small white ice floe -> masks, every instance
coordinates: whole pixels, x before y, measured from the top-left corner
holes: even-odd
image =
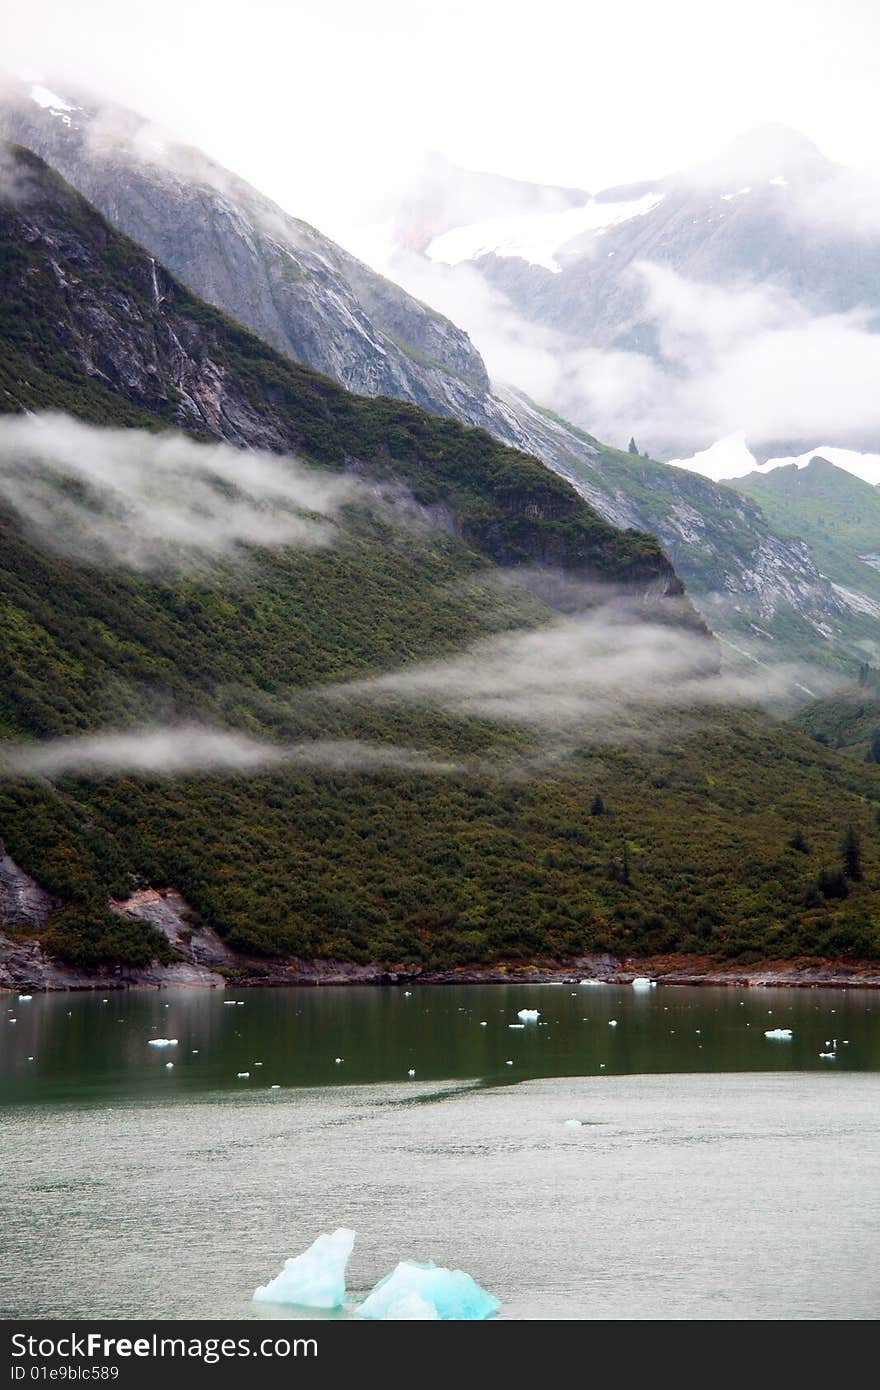
[[[165,1068],[168,1069],[173,1069],[174,1065],[174,1063],[173,1062],[169,1062],[165,1064]]]
[[[631,987],[638,990],[649,989],[656,986],[656,981],[648,977],[635,977],[631,982]]]
[[[263,1062],[261,1061],[255,1061],[253,1064],[254,1066],[261,1067],[263,1066]]]
[[[562,1123],[564,1127],[573,1129],[582,1127],[582,1122],[575,1118],[569,1118]]]
[[[512,1059],[508,1059],[507,1061],[506,1059],[505,1065],[510,1066],[514,1065]]]
[[[780,1040],[787,1041],[792,1039],[793,1033],[792,1029],[780,1028],[769,1030],[764,1031],[765,1038],[772,1040]]]
[[[236,1074],[238,1079],[246,1079],[250,1077],[250,1071],[244,1071]]]
[[[416,1074],[415,1069],[409,1069],[407,1074],[411,1078],[415,1077]]]
[[[223,1002],[224,1006],[235,1006],[236,1001],[232,1000],[224,1000]]]
[[[355,1242],[355,1232],[341,1227],[331,1234],[322,1233],[304,1253],[286,1260],[280,1273],[266,1285],[257,1288],[253,1296],[255,1301],[324,1309],[334,1309],[342,1306],[346,1293],[345,1279],[346,1267]]]
[[[334,1062],[335,1060],[335,1064],[342,1064],[344,1059],[341,1057],[335,1057]]]
[[[608,1025],[610,1027],[614,1027],[618,1026],[618,1022],[615,1018],[611,1020],[609,1020]]]
[[[597,986],[605,983],[601,980],[593,978],[584,978],[579,981],[580,986]]]
[[[27,1002],[32,1000],[32,994],[18,994],[18,1002]]]
[[[31,1062],[35,1060],[34,1056],[28,1056],[27,1061]]]
[[[147,1040],[147,1045],[164,1048],[178,1045],[178,1039],[174,1038],[157,1038]]]
[[[12,1017],[8,1019],[9,1024],[14,1024],[18,1021],[16,1017]]]
[[[821,1052],[818,1054],[820,1058],[825,1059],[836,1059],[836,1051],[828,1051],[826,1052]]]
[[[270,1089],[280,1089],[280,1084],[276,1083],[270,1086]]]
[[[193,1049],[192,1051],[192,1055],[198,1055],[199,1051],[198,1049]]]
[[[517,1017],[524,1023],[537,1021],[540,1016],[540,1012],[535,1009],[527,1009],[518,1010]]]
[[[518,1023],[514,1024],[508,1024],[509,1029],[514,1029],[521,1030],[525,1029],[526,1024],[522,1023]]]
[[[405,991],[404,992],[404,997],[411,997],[412,993],[411,991],[407,990]]]
[[[481,1021],[479,1025],[479,1026],[483,1027],[487,1027],[487,1021]]]
[[[235,1001],[236,1005],[236,1006],[243,1007],[245,1001]]]

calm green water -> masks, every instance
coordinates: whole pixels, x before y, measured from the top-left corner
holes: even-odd
[[[402,1257],[427,1258],[467,1269],[502,1299],[505,1318],[872,1318],[880,1309],[876,1252],[880,1229],[880,996],[870,992],[579,987],[475,987],[412,989],[133,992],[106,995],[0,996],[0,1317],[266,1317],[249,1296],[321,1230],[351,1224],[359,1236],[349,1275],[353,1295],[363,1293]],[[523,1006],[541,1010],[539,1024],[510,1029]],[[765,1029],[792,1028],[792,1042],[768,1042]],[[178,1038],[174,1049],[147,1046],[157,1036]]]
[[[880,991],[672,988],[637,991],[628,986],[516,986],[412,988],[251,989],[229,993],[195,990],[43,995],[21,1003],[12,995],[0,997],[0,1104],[190,1099],[210,1091],[368,1084],[407,1080],[411,1068],[417,1081],[477,1080],[491,1084],[531,1078],[630,1073],[763,1070],[880,1070]],[[519,1008],[539,1008],[539,1023],[513,1029]],[[776,1027],[792,1028],[792,1042],[768,1042],[763,1032]],[[149,1037],[178,1038],[178,1046],[166,1049],[147,1046]],[[819,1057],[837,1039],[835,1060]]]

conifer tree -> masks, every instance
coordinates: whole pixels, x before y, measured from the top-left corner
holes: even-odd
[[[841,845],[843,860],[843,870],[847,877],[854,881],[859,881],[863,878],[861,862],[860,837],[854,827],[850,824],[845,831],[841,841]]]

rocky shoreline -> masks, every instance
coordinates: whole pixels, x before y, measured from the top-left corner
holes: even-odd
[[[606,984],[630,984],[634,978],[648,976],[661,985],[733,987],[841,988],[880,989],[880,962],[819,960],[765,961],[738,968],[709,958],[680,956],[620,957],[605,954],[535,962],[506,961],[436,970],[386,963],[356,964],[326,959],[256,960],[237,956],[217,940],[223,957],[210,959],[215,943],[205,944],[196,932],[184,948],[188,957],[167,965],[79,967],[68,965],[48,955],[35,939],[15,939],[0,933],[0,991],[54,992],[63,991],[188,987],[203,988],[360,986],[577,983],[583,980]]]
[[[207,988],[359,986],[576,983],[585,980],[611,984],[630,984],[634,978],[647,976],[664,985],[747,987],[819,987],[880,989],[880,961],[848,961],[821,959],[769,960],[738,966],[712,958],[688,955],[622,956],[605,953],[527,962],[516,960],[433,969],[390,962],[359,964],[330,959],[268,959],[243,956],[230,949],[213,928],[198,920],[181,894],[172,888],[141,888],[126,899],[109,903],[114,911],[149,923],[164,935],[177,958],[168,964],[79,967],[62,961],[46,952],[35,933],[50,915],[55,903],[6,856],[0,843],[0,991],[42,992],[181,987]]]

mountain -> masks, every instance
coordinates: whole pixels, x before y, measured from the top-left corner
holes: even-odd
[[[0,950],[21,980],[32,938],[82,972],[108,962],[118,970],[199,952],[237,977],[262,978],[268,956],[384,962],[412,969],[501,959],[568,958],[592,950],[682,951],[713,956],[875,955],[880,851],[870,830],[880,797],[880,771],[846,759],[750,708],[699,707],[715,691],[717,654],[655,540],[604,523],[562,479],[488,435],[395,401],[360,397],[284,357],[193,295],[27,150],[6,152],[0,219],[0,443],[2,450],[0,745],[0,903],[11,900]],[[817,886],[847,824],[863,829],[865,877],[830,893]],[[564,684],[565,642],[595,631],[597,595],[629,596],[600,634],[595,666],[583,661]],[[668,654],[688,662],[680,712],[643,673]],[[267,474],[275,488],[306,488],[298,512],[256,505]],[[542,718],[568,718],[588,694],[576,737],[544,742]],[[616,674],[610,693],[588,696],[606,670]],[[791,847],[800,825],[809,828],[809,850]],[[635,687],[651,705],[647,722],[632,699]],[[489,702],[461,702],[462,692],[483,689]],[[517,682],[526,696],[504,714]],[[67,449],[67,472],[49,466]]]
[[[860,761],[875,765],[880,763],[880,671],[866,664],[860,669],[859,680],[836,691],[831,695],[808,703],[798,710],[792,721],[793,725],[807,733],[822,745],[836,749]]]
[[[625,459],[514,390],[488,388],[484,366],[464,333],[289,215],[196,151],[156,143],[152,129],[133,113],[23,87],[0,100],[0,127],[43,156],[100,208],[111,222],[139,241],[189,287],[294,359],[322,370],[350,388],[372,394],[383,392],[486,428],[503,441],[534,454],[568,480],[612,524],[647,529],[660,537],[708,621],[738,646],[846,663],[861,658],[860,633],[849,636],[849,611],[819,574],[804,544],[774,535],[758,509],[725,489],[707,487],[683,473]],[[412,217],[429,203],[440,223],[457,209],[526,208],[568,216],[559,208],[587,195],[473,175],[436,161],[426,170]]]
[[[865,617],[865,652],[875,660],[880,651],[880,631],[876,625],[880,615],[880,490],[817,455],[803,467],[793,463],[736,480],[736,489],[758,502],[774,529],[780,533],[803,538],[809,544],[823,574],[832,581],[836,595],[855,613]]]
[[[536,184],[488,173],[473,172],[456,166],[440,154],[434,153],[425,158],[409,185],[405,202],[391,208],[394,219],[393,234],[397,245],[421,252],[448,229],[483,220],[559,213],[582,204],[590,196],[581,190],[551,185]]]
[[[806,136],[772,125],[748,133],[707,163],[663,178],[601,191],[567,212],[513,217],[494,236],[480,223],[452,228],[428,246],[427,256],[445,263],[475,262],[486,277],[504,289],[524,314],[590,344],[657,354],[660,350],[652,320],[644,314],[644,290],[626,274],[640,261],[665,266],[691,281],[736,289],[751,280],[791,295],[815,313],[842,313],[868,305],[880,313],[877,285],[880,239],[865,239],[864,229],[832,216],[845,191],[852,197],[855,176],[825,158]],[[861,203],[869,205],[872,186],[866,175]],[[822,201],[834,199],[823,215]]]
[[[436,412],[491,427],[499,414],[491,399],[485,365],[464,332],[371,270],[306,223],[290,216],[245,182],[194,149],[166,141],[147,121],[126,109],[67,99],[45,88],[20,85],[6,89],[0,102],[0,136],[36,151],[80,190],[112,223],[148,249],[199,296],[220,307],[279,351],[328,375],[355,392],[407,399]]]
[[[854,450],[876,449],[876,421],[865,404],[858,411],[836,359],[851,357],[850,376],[871,378],[871,344],[880,324],[880,183],[873,176],[834,164],[800,133],[773,126],[752,131],[705,163],[662,178],[600,192],[569,210],[458,224],[434,239],[424,254],[437,265],[471,268],[504,297],[525,323],[557,336],[555,356],[568,361],[549,403],[588,428],[636,435],[657,457],[684,457],[739,429],[745,431],[758,458],[801,453],[822,437]],[[598,372],[600,360],[582,354],[603,354],[619,400],[618,413],[597,411],[577,354]],[[826,363],[824,399],[816,398],[819,373],[809,365],[821,331]],[[771,404],[758,388],[766,371],[787,384]]]

